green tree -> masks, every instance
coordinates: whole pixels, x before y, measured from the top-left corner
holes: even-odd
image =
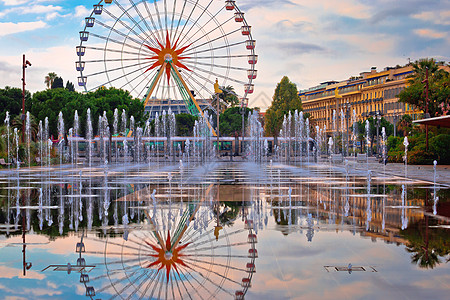
[[[17,115],[21,114],[22,106],[22,90],[19,88],[14,88],[7,86],[3,89],[0,89],[0,124],[3,124],[6,116],[6,113],[8,110],[11,116],[11,120]],[[28,103],[31,98],[31,94],[27,91],[25,91],[25,102]]]
[[[283,120],[283,116],[289,112],[289,111],[294,112],[295,110],[302,111],[302,105],[298,92],[296,85],[290,81],[288,77],[284,76],[281,81],[277,84],[273,98],[272,104],[269,108],[266,113],[265,120],[265,129],[266,135],[278,136],[280,130],[282,125]]]
[[[413,105],[424,112],[426,111],[426,95],[425,89],[426,73],[428,69],[428,75],[429,91],[428,96],[429,100],[428,105],[428,111],[431,117],[442,115],[448,111],[450,106],[450,76],[448,72],[439,67],[434,59],[422,59],[413,63],[414,74],[409,77],[409,86],[406,88],[398,95],[399,101]]]
[[[190,114],[182,113],[180,114],[175,115],[176,121],[176,134],[179,136],[193,136],[193,128],[195,124],[195,121],[199,118]]]
[[[117,108],[120,112],[124,109],[127,113],[128,117],[134,116],[136,122],[136,126],[144,126],[146,116],[143,104],[139,99],[135,99],[126,91],[113,88],[107,89],[100,89],[94,92],[83,94],[59,88],[57,89],[50,89],[34,93],[31,101],[27,103],[28,110],[36,117],[38,122],[48,116],[50,135],[57,136],[57,129],[58,115],[60,111],[63,113],[66,133],[73,125],[75,109],[78,111],[80,128],[79,131],[84,136],[86,128],[86,113],[88,108],[90,108],[94,131],[98,128],[98,115],[103,115],[103,111],[106,111],[109,125],[114,123],[114,109]]]
[[[226,86],[227,87],[224,86],[219,88],[223,91],[222,92],[219,96],[229,107],[234,107],[239,104],[239,99],[234,90],[234,87],[230,85]]]
[[[56,77],[53,82],[51,86],[51,89],[61,88],[65,88],[64,87],[63,79],[60,77]]]
[[[67,89],[69,91],[74,92],[75,90],[74,84],[72,82],[68,81],[66,83],[65,89]]]
[[[44,83],[46,84],[47,88],[51,88],[51,87],[53,83],[53,82],[57,76],[57,74],[53,72],[47,73],[49,74],[45,76],[45,78]]]
[[[242,134],[242,111],[240,107],[231,107],[224,111],[224,113],[220,115],[220,134],[224,136],[237,136]],[[252,110],[248,108],[245,108],[244,115],[244,127],[247,122],[248,115]]]
[[[399,132],[401,132],[403,135],[404,136],[408,135],[408,131],[409,133],[412,129],[413,124],[412,121],[412,117],[409,115],[403,115],[402,117],[396,125]]]

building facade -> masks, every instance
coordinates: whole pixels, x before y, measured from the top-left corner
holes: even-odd
[[[387,68],[378,73],[374,66],[370,72],[364,72],[357,76],[341,82],[332,81],[323,83],[315,87],[299,92],[304,111],[310,113],[313,125],[323,128],[326,126],[326,132],[329,133],[333,131],[333,111],[336,110],[336,115],[338,119],[341,111],[341,109],[350,120],[354,110],[356,114],[357,121],[366,119],[372,116],[380,115],[390,122],[395,123],[399,120],[401,116],[407,114],[412,116],[413,120],[419,118],[422,112],[407,104],[398,102],[398,94],[408,85],[408,81],[407,77],[413,73],[413,68],[410,64],[403,67]]]

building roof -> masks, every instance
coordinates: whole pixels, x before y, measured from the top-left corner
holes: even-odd
[[[426,125],[433,126],[437,126],[441,127],[450,128],[450,116],[439,116],[441,117],[437,117],[424,119],[413,121],[414,124]]]

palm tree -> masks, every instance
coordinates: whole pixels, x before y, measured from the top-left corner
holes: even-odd
[[[231,107],[233,107],[239,104],[239,99],[234,91],[234,87],[230,85],[226,86],[225,88],[225,86],[221,87],[222,92],[219,97]]]
[[[30,114],[30,129],[31,139],[32,141],[36,141],[39,129],[39,126],[35,118]],[[22,130],[23,126],[23,121],[21,117],[21,115],[18,115],[12,120],[11,125],[12,129],[17,128],[19,132]]]
[[[47,76],[45,76],[45,80],[44,82],[47,86],[47,88],[51,88],[52,85],[57,76],[57,74],[53,72],[49,72]]]

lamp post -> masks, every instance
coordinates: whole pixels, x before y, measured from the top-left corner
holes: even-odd
[[[393,117],[393,121],[394,125],[393,123],[394,127],[394,137],[396,137],[396,125],[397,113],[394,113]]]
[[[25,68],[26,70],[27,66],[31,66],[31,63],[25,58],[25,54],[23,54],[23,60],[22,69],[23,73],[22,82],[22,117],[21,115],[22,123],[22,142],[25,142],[25,122],[26,118],[25,107],[25,84],[26,86],[25,77]]]
[[[422,83],[425,83],[426,93],[426,101],[425,110],[426,108],[425,114],[425,118],[429,118],[430,117],[428,109],[429,95],[429,82],[428,78],[429,74],[429,69],[427,65],[426,68],[426,76],[425,80],[422,81]],[[428,153],[428,125],[425,125],[426,133],[426,150]]]

